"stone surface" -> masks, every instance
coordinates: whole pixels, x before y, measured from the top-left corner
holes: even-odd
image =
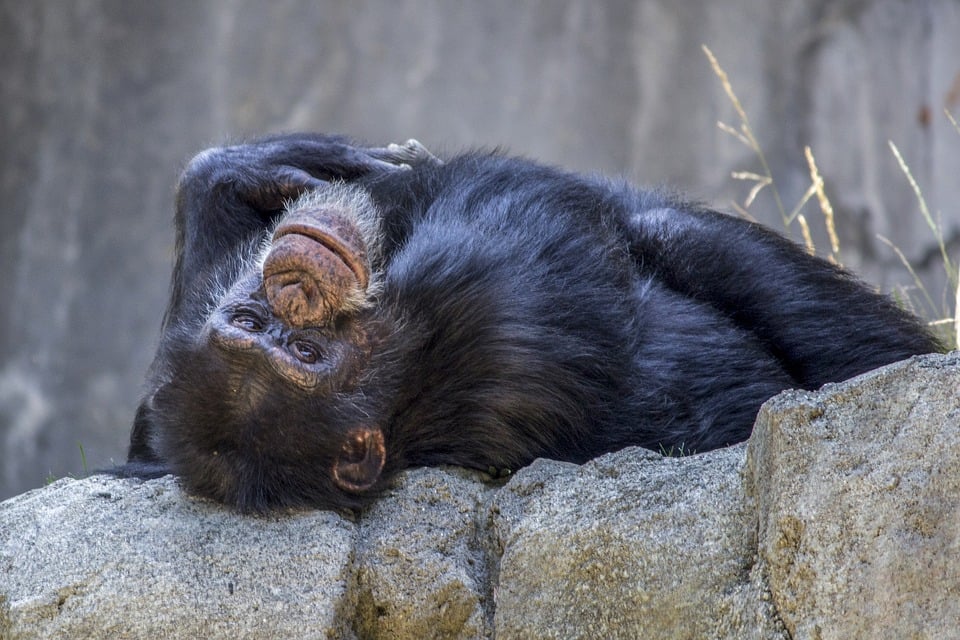
[[[540,459],[505,482],[484,482],[477,473],[456,469],[420,469],[407,472],[364,513],[299,512],[261,518],[238,516],[215,504],[184,495],[172,477],[144,483],[100,477],[61,481],[0,503],[0,640],[100,637],[149,638],[463,638],[704,638],[773,640],[847,638],[943,638],[955,636],[960,612],[960,353],[919,357],[816,392],[786,392],[764,405],[750,443],[679,459],[630,448],[579,466]]]
[[[360,529],[360,541],[356,550],[358,604],[355,627],[360,638],[369,639],[412,640],[435,638],[481,638],[490,636],[492,607],[486,556],[481,548],[476,521],[478,506],[491,488],[478,481],[476,474],[458,470],[443,471],[419,469],[407,473],[398,487],[377,503],[365,514]]]
[[[914,196],[885,145],[893,139],[909,163],[934,212],[941,211],[954,261],[960,237],[960,137],[941,113],[945,107],[960,113],[960,5],[954,0],[727,0],[644,0],[441,3],[429,0],[337,2],[331,0],[225,1],[0,0],[0,274],[0,499],[39,486],[48,478],[81,473],[122,457],[143,375],[154,350],[171,269],[173,186],[186,159],[206,146],[267,131],[310,129],[345,132],[380,143],[416,137],[439,151],[495,145],[575,169],[623,175],[640,184],[669,184],[728,209],[730,200],[743,200],[751,185],[730,179],[730,171],[759,169],[754,154],[715,126],[718,118],[737,126],[735,115],[699,48],[707,43],[725,66],[751,119],[789,210],[810,183],[801,148],[812,145],[836,209],[844,261],[884,288],[912,282],[893,252],[875,238],[880,231],[902,247],[940,302],[939,268],[930,232],[918,216]],[[783,227],[768,189],[751,209],[756,218]],[[807,212],[819,246],[826,246],[820,216],[812,202]]]
[[[759,504],[759,547],[777,609],[793,638],[944,638],[956,636],[960,619],[960,454],[960,352],[948,357],[916,357],[910,364],[887,367],[848,383],[829,385],[818,393],[786,392],[767,403],[762,409],[750,447],[750,476]]]
[[[755,523],[739,477],[746,447],[742,445],[710,454],[670,459],[639,449],[630,449],[602,457],[581,467],[542,459],[523,471],[495,497],[491,506],[494,535],[502,552],[499,568],[495,623],[498,638],[604,638],[615,639],[689,637],[760,638],[776,637],[773,622],[756,615],[762,604],[760,591],[750,585],[748,578],[755,554]]]
[[[356,526],[332,512],[319,511],[272,518],[243,517],[226,511],[214,504],[184,496],[171,477],[141,484],[97,476],[82,480],[66,479],[0,503],[0,639],[45,638],[249,638],[253,639],[342,637],[349,632],[355,595],[348,590]]]

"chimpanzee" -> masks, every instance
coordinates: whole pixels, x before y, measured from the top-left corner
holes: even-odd
[[[760,404],[784,388],[816,388],[939,347],[917,320],[843,271],[756,224],[618,181],[573,174],[497,153],[468,153],[441,161],[416,142],[369,149],[343,138],[306,134],[269,137],[253,143],[204,151],[191,161],[180,182],[176,202],[176,262],[159,347],[133,428],[128,463],[117,473],[145,477],[175,472],[190,491],[254,513],[285,507],[358,508],[400,471],[411,466],[449,464],[494,471],[516,469],[541,456],[580,463],[628,445],[698,453],[747,439]]]

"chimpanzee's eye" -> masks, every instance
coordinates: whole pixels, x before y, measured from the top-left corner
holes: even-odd
[[[290,345],[290,349],[294,356],[300,361],[306,364],[315,364],[320,358],[320,351],[316,345],[304,340],[294,340]]]
[[[230,323],[234,326],[252,333],[258,333],[263,331],[264,327],[261,319],[251,312],[247,310],[238,310],[231,315],[230,319]]]

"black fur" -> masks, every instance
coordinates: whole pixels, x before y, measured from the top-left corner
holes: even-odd
[[[541,456],[578,462],[630,445],[700,452],[746,440],[761,402],[787,387],[815,388],[938,347],[915,319],[844,272],[760,226],[625,184],[565,173],[524,160],[481,153],[455,157],[442,164],[428,155],[357,147],[341,139],[308,135],[279,137],[204,153],[190,164],[180,184],[177,203],[177,261],[160,346],[132,435],[129,462],[119,473],[146,476],[172,471],[183,477],[188,489],[254,512],[285,506],[358,507],[400,470],[415,465],[453,464],[483,469],[516,469]],[[368,308],[345,313],[314,336],[331,359],[319,385],[308,393],[277,373],[266,358],[213,347],[202,330],[211,314],[229,313],[246,300],[262,314],[262,282],[252,259],[264,236],[282,214],[284,200],[337,179],[359,185],[371,195],[381,218],[380,258],[372,266],[381,283]],[[377,430],[385,441],[386,461],[376,481],[360,490],[345,490],[330,478],[342,441],[356,428]],[[229,295],[223,291],[235,281],[250,281]]]

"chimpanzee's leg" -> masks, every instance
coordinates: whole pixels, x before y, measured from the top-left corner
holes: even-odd
[[[872,369],[914,355],[938,350],[938,345],[914,318],[897,307],[889,298],[874,292],[846,272],[805,252],[802,248],[762,226],[719,213],[674,202],[659,196],[635,192],[622,194],[631,201],[627,208],[632,212],[627,223],[635,257],[641,268],[657,275],[667,286],[693,299],[709,303],[744,328],[749,329],[803,386],[814,389],[826,382],[846,379]]]

